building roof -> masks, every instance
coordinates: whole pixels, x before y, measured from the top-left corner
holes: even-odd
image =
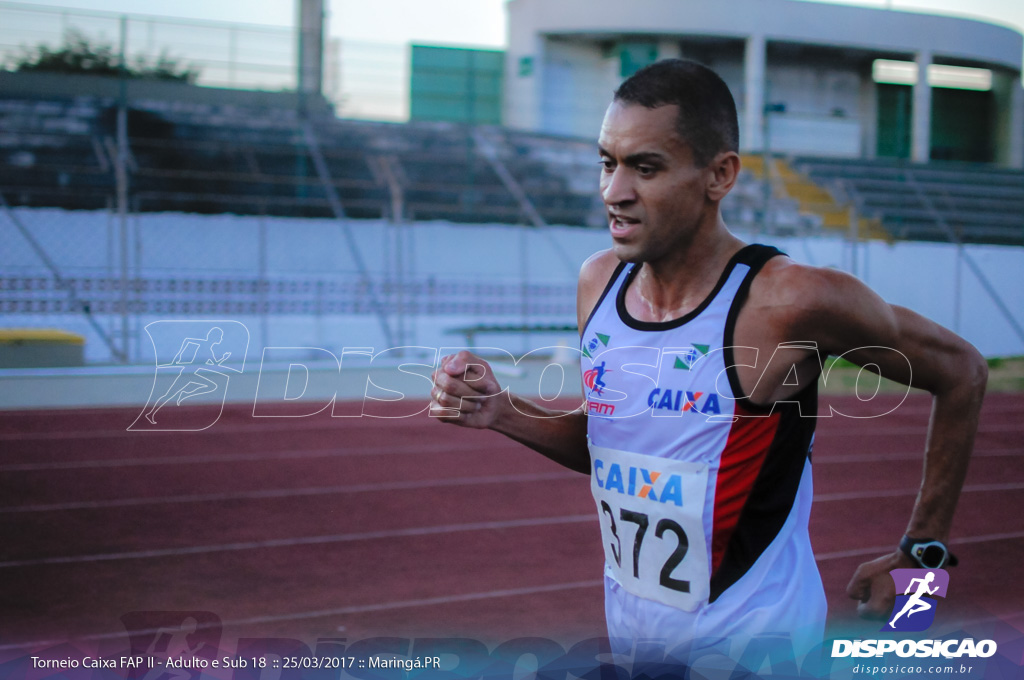
[[[792,0],[634,0],[626,4],[620,0],[510,0],[509,5],[510,31],[527,30],[532,33],[599,38],[623,35],[661,37],[690,36],[709,36],[742,39],[759,34],[770,41],[853,48],[907,56],[920,52],[930,52],[934,62],[962,65],[1003,68],[1015,72],[1021,72],[1024,37],[1014,29],[979,20],[884,9]]]

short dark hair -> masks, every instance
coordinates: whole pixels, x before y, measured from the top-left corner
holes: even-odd
[[[667,105],[678,105],[679,111],[676,128],[681,138],[691,146],[696,164],[703,167],[710,163],[717,154],[723,151],[739,151],[739,130],[735,102],[725,82],[711,69],[695,61],[683,59],[668,59],[653,63],[641,69],[622,83],[615,92],[613,101],[636,104],[652,109]]]

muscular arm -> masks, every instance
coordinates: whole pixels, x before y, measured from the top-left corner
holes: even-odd
[[[587,431],[587,416],[579,411],[564,415],[557,415],[529,400],[510,394],[511,410],[507,409],[491,428],[535,450],[557,463],[572,470],[586,474],[590,473],[590,457],[586,439]]]
[[[893,308],[900,344],[894,345],[906,353],[913,373],[907,384],[930,391],[933,397],[925,447],[922,481],[905,533],[916,538],[930,538],[948,542],[953,516],[966,475],[987,379],[987,365],[975,348],[954,334],[905,309]],[[889,570],[918,566],[898,549],[891,554],[860,566],[847,589],[849,596],[860,601],[859,610],[863,616],[885,616],[891,606]]]
[[[442,421],[473,428],[491,429],[527,446],[567,468],[589,474],[590,458],[587,443],[587,415],[579,410],[567,414],[549,409],[522,397],[504,393],[487,363],[466,351],[442,359],[440,368],[434,373],[435,388],[432,392],[431,412]],[[606,250],[590,258],[582,267],[578,286],[577,303],[577,320],[581,332],[618,260]]]
[[[906,530],[909,536],[947,541],[956,505],[964,482],[987,379],[987,365],[980,353],[962,338],[908,309],[889,305],[856,279],[843,273],[788,264],[778,268],[780,286],[797,293],[778,303],[793,337],[815,339],[823,353],[842,355],[860,366],[875,366],[880,375],[932,393],[933,401],[924,454],[922,482]],[[885,616],[892,605],[894,590],[888,570],[917,566],[898,550],[859,567],[847,589],[849,596],[860,601],[859,610],[863,616]]]
[[[463,398],[462,408],[456,417],[440,417],[443,421],[471,427],[483,427],[500,432],[561,465],[577,472],[590,473],[590,452],[587,447],[587,418],[580,410],[568,414],[545,408],[523,397],[504,392],[496,396],[476,397],[470,394]],[[434,401],[438,407],[455,406],[455,396],[466,394],[461,376],[465,375],[465,363],[475,358],[467,352],[448,357],[442,368],[443,374],[436,378],[436,385],[443,391],[439,396],[435,390]],[[487,366],[484,387],[501,389]]]

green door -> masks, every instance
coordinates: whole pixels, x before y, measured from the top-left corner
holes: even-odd
[[[877,84],[878,113],[877,122],[877,138],[876,153],[878,157],[885,157],[906,159],[910,157],[912,118],[912,87],[903,85],[885,84]]]

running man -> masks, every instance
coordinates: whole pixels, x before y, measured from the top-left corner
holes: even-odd
[[[607,397],[601,400],[602,418],[588,418],[584,409],[565,416],[518,396],[488,398],[502,390],[488,364],[466,351],[444,358],[434,376],[431,409],[446,423],[499,431],[569,468],[590,475],[605,546],[605,615],[611,639],[665,639],[666,645],[705,644],[772,634],[789,636],[798,655],[821,641],[827,605],[808,535],[816,385],[825,357],[835,354],[933,395],[921,488],[906,528],[911,543],[946,542],[967,467],[987,377],[987,364],[975,348],[956,335],[908,309],[887,304],[857,279],[839,271],[800,265],[773,248],[742,243],[724,224],[719,205],[736,183],[740,167],[737,110],[726,84],[709,69],[686,60],[667,60],[642,69],[618,87],[599,134],[600,192],[606,207],[611,248],[591,256],[581,267],[576,312],[584,349],[597,333],[608,340],[599,354],[581,359],[584,372],[603,361]],[[847,589],[862,615],[883,619],[891,611],[896,594],[889,570],[924,566],[893,537],[894,551],[859,566]]]
[[[157,366],[157,368],[179,367],[179,373],[162,397],[155,402],[144,417],[152,424],[156,424],[156,413],[173,398],[179,406],[184,400],[212,392],[218,389],[218,384],[205,375],[209,370],[202,365],[194,365],[193,362],[205,352],[209,353],[204,366],[221,366],[231,355],[230,350],[219,357],[213,349],[223,341],[224,333],[220,327],[215,327],[210,330],[205,338],[184,338],[179,350],[171,362]]]
[[[907,618],[916,613],[929,610],[933,605],[921,599],[926,595],[931,595],[940,589],[936,585],[934,589],[927,586],[934,581],[935,577],[934,572],[929,571],[924,578],[919,578],[911,579],[903,595],[909,595],[915,584],[918,584],[917,590],[907,601],[904,606],[900,611],[888,624],[890,628],[894,628],[895,622],[906,613]]]
[[[604,381],[604,376],[607,371],[606,366],[606,362],[603,362],[595,366],[584,373],[584,384],[589,390],[588,395],[592,394],[599,396],[603,395],[604,389],[608,386]]]

